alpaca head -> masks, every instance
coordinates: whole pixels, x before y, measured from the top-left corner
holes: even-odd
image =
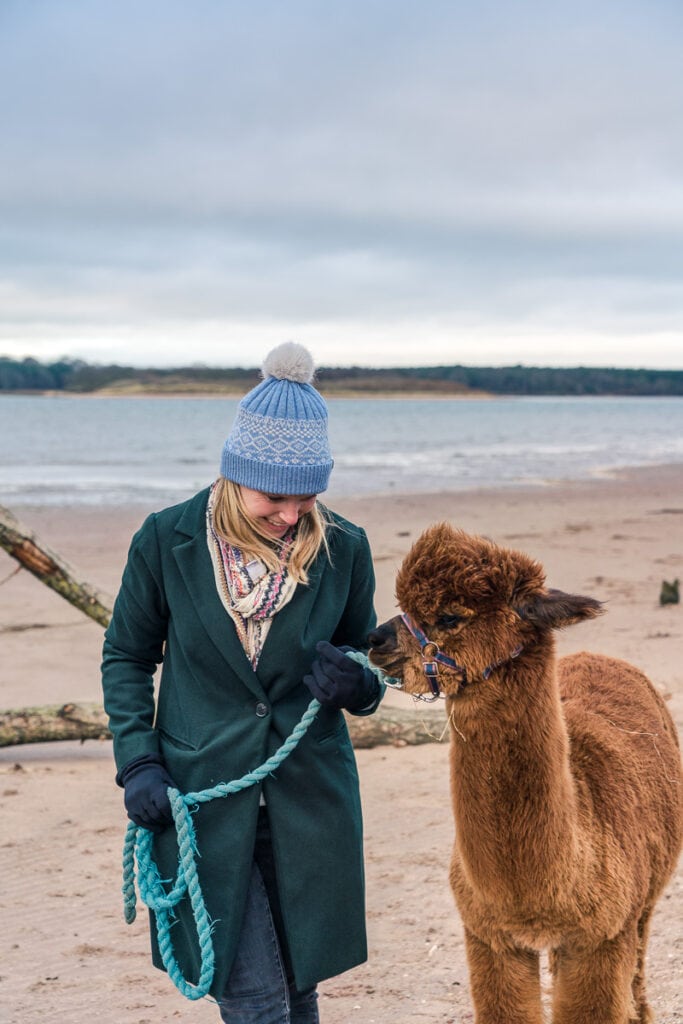
[[[442,522],[426,530],[408,553],[397,576],[396,593],[400,608],[427,637],[430,644],[424,655],[431,658],[436,648],[456,665],[438,664],[440,692],[455,695],[464,682],[482,678],[557,628],[599,615],[603,606],[594,599],[546,589],[543,567],[524,553],[503,548],[482,537],[469,535]],[[430,694],[430,683],[425,675],[423,651],[417,638],[399,615],[376,628],[369,636],[371,660],[390,675],[401,677],[406,693]]]

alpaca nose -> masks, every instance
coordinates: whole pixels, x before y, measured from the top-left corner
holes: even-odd
[[[384,623],[369,633],[367,639],[370,646],[374,651],[381,652],[388,652],[394,650],[396,646],[396,634],[393,626],[389,623]]]

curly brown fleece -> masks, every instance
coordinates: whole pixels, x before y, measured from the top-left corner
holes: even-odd
[[[506,549],[441,523],[424,532],[410,551],[396,577],[399,605],[439,648],[467,672],[439,666],[439,678],[451,727],[451,790],[457,832],[449,876],[465,929],[476,1024],[542,1024],[538,953],[549,949],[553,980],[553,1024],[648,1024],[654,1019],[645,994],[644,966],[649,924],[653,908],[676,864],[683,832],[683,789],[680,753],[674,725],[659,693],[637,668],[616,659],[587,652],[556,660],[553,631],[601,613],[597,600],[547,589],[542,566],[524,553]],[[429,693],[420,646],[398,616],[371,633],[371,659],[402,679],[407,693]]]

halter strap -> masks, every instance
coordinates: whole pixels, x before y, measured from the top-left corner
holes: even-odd
[[[438,664],[442,664],[459,672],[462,676],[459,689],[463,689],[472,681],[468,677],[466,668],[441,652],[437,644],[429,639],[425,633],[407,613],[401,613],[401,618],[410,632],[418,641],[422,651],[423,669],[432,693],[432,697],[422,699],[429,700],[436,700],[441,694],[438,678]],[[482,678],[487,681],[495,669],[512,660],[516,659],[524,649],[522,645],[518,645],[507,657],[489,665],[482,671]]]
[[[424,632],[407,613],[401,613],[401,619],[411,633],[418,641],[422,650],[423,669],[433,695],[432,699],[437,699],[441,693],[438,680],[438,663],[456,670],[462,674],[461,687],[467,686],[467,673],[465,667],[460,665],[453,659],[442,653],[437,644],[429,639]]]

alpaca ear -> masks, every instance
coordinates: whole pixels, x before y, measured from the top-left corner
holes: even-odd
[[[549,589],[544,592],[533,596],[515,609],[522,619],[541,627],[560,629],[575,623],[596,617],[604,611],[602,602],[586,596],[568,594],[557,589]]]

